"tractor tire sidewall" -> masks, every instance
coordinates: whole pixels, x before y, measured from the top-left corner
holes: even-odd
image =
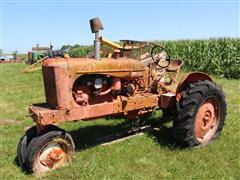
[[[25,159],[27,147],[29,143],[32,139],[32,138],[36,136],[37,132],[37,130],[36,126],[32,126],[34,127],[29,128],[26,132],[24,136],[23,135],[19,141],[17,148],[17,159],[19,163],[20,167],[23,167],[21,168],[25,169]]]
[[[27,149],[26,156],[26,167],[28,171],[34,171],[35,174],[42,173],[34,169],[34,166],[35,162],[38,158],[38,156],[41,151],[45,145],[53,140],[53,139],[60,138],[67,142],[67,144],[72,145],[68,147],[67,146],[67,151],[71,153],[75,153],[74,152],[75,147],[71,136],[67,133],[63,131],[50,131],[40,136],[33,138],[29,145]],[[70,161],[72,157],[70,155]]]
[[[177,103],[177,107],[178,113],[177,117],[173,123],[174,136],[177,142],[183,147],[190,147],[203,145],[211,143],[214,140],[219,136],[223,128],[226,114],[226,104],[224,95],[220,87],[212,82],[207,80],[203,81],[199,81],[195,83],[189,84],[187,88],[183,92],[183,98]],[[196,116],[200,107],[204,101],[208,99],[208,98],[212,98],[219,107],[219,115],[217,128],[214,134],[209,141],[203,144],[200,143],[195,136],[195,126]]]
[[[27,140],[27,136],[25,134],[24,137],[23,135],[19,141],[17,148],[17,160],[21,168],[22,167],[24,169],[25,158],[25,154],[27,147],[27,142],[26,144]]]

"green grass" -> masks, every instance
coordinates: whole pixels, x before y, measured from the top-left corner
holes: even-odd
[[[104,147],[94,144],[93,139],[99,137],[117,132],[130,127],[131,123],[126,122],[122,119],[101,119],[96,121],[64,123],[59,125],[72,135],[76,144],[76,151],[74,160],[70,165],[51,172],[43,179],[163,179],[240,179],[240,125],[239,121],[240,111],[240,99],[239,95],[240,89],[240,80],[235,80],[219,79],[215,77],[215,81],[222,85],[227,97],[228,107],[228,112],[225,127],[221,136],[216,142],[206,147],[194,149],[181,149],[175,148],[171,133],[171,123],[163,123],[159,122],[160,131],[153,134],[146,134],[115,144],[109,145]],[[27,106],[32,103],[44,102],[44,93],[41,72],[36,73],[22,74],[19,71],[26,65],[22,64],[1,64],[1,87],[0,144],[0,179],[36,179],[32,175],[26,174],[17,166],[15,161],[17,145],[20,138],[23,134],[25,128],[34,125],[31,119],[24,116],[27,112]],[[152,118],[159,118],[160,112]]]

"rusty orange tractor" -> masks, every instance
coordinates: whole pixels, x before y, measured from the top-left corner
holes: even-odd
[[[46,99],[46,103],[29,105],[29,114],[35,122],[36,126],[31,127],[20,140],[17,154],[20,165],[25,169],[40,174],[50,170],[55,169],[71,161],[74,151],[74,142],[70,134],[54,125],[54,124],[68,121],[84,120],[92,120],[109,115],[114,116],[122,115],[131,120],[160,108],[165,112],[173,112],[176,116],[173,122],[173,129],[174,137],[177,143],[185,147],[190,147],[208,144],[217,138],[220,134],[224,125],[226,110],[226,105],[225,98],[221,89],[207,74],[199,72],[194,72],[186,74],[180,81],[178,77],[183,61],[179,59],[174,60],[170,59],[169,53],[162,47],[146,42],[127,40],[122,41],[122,45],[117,46],[113,46],[111,57],[101,57],[100,50],[101,52],[102,39],[99,35],[99,30],[104,29],[99,19],[95,18],[90,21],[92,31],[95,35],[94,45],[95,49],[93,57],[81,58],[59,57],[49,58],[43,61],[42,69]]]

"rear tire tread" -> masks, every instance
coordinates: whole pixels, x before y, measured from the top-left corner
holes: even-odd
[[[208,95],[212,94],[216,96],[219,100],[221,108],[220,109],[220,120],[219,125],[216,132],[212,138],[211,141],[212,141],[217,138],[220,134],[224,125],[224,121],[226,114],[226,105],[224,93],[220,87],[214,83],[207,80],[204,80],[189,84],[185,90],[183,92],[183,98],[178,102],[177,103],[177,109],[178,113],[177,117],[174,122],[174,137],[179,144],[184,147],[190,147],[200,145],[200,144],[196,139],[194,133],[194,127],[195,117],[198,109],[202,102],[207,96]]]

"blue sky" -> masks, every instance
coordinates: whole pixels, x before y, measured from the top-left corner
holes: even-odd
[[[15,50],[21,53],[25,53],[38,43],[43,46],[48,46],[51,41],[56,48],[60,48],[64,44],[92,44],[94,37],[90,30],[89,19],[96,17],[101,19],[105,29],[100,34],[111,40],[117,41],[121,39],[150,40],[196,39],[214,37],[240,37],[239,26],[239,11],[240,5],[239,1],[223,1],[225,0],[207,2],[205,1],[166,1],[162,2],[150,1],[139,2],[140,0],[128,2],[119,0],[114,2],[97,2],[97,0],[93,2],[83,2],[58,0],[59,1],[37,1],[3,0],[1,4],[1,35],[2,39],[1,46],[5,53],[10,53]]]

